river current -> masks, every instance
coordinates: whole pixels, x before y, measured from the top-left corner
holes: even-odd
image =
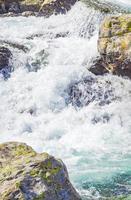
[[[99,76],[95,76],[88,70],[93,60],[99,55],[97,49],[97,41],[100,24],[104,16],[100,12],[88,7],[83,2],[77,2],[67,14],[54,16],[47,18],[42,17],[38,18],[34,17],[16,17],[0,18],[1,29],[0,34],[0,39],[15,43],[21,44],[28,48],[27,52],[11,47],[13,54],[13,61],[14,70],[8,80],[4,80],[1,74],[0,79],[0,142],[15,141],[25,142],[39,152],[45,151],[64,161],[68,169],[71,181],[78,190],[84,200],[94,200],[103,199],[107,197],[126,195],[131,194],[131,96],[131,82],[129,79],[111,75]],[[78,100],[70,98],[70,87],[75,83],[80,90],[81,94]],[[131,0],[117,0],[118,5],[125,7],[131,7]],[[86,88],[86,83],[91,82],[90,87]],[[111,4],[114,1],[110,0]]]

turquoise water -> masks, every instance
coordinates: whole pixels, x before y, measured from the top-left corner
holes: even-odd
[[[131,81],[125,78],[110,75],[96,77],[88,71],[93,59],[99,55],[97,49],[97,43],[99,28],[103,16],[100,12],[86,7],[84,3],[79,2],[65,15],[52,16],[48,19],[31,17],[25,19],[24,17],[12,18],[0,18],[0,23],[2,27],[0,34],[0,38],[15,43],[23,44],[30,50],[26,53],[17,49],[11,48],[14,56],[13,59],[14,71],[6,82],[1,75],[0,80],[0,97],[1,101],[0,108],[0,142],[11,141],[18,141],[25,142],[33,147],[39,152],[45,151],[63,160],[67,166],[71,180],[81,194],[84,199],[93,200],[102,199],[113,196],[127,195],[131,193],[131,108]],[[76,103],[68,102],[68,88],[73,84],[77,84],[82,95],[79,101],[82,105],[80,108]],[[88,90],[84,82],[85,78],[92,81]],[[122,4],[130,6],[130,1],[118,1],[114,3]],[[89,102],[87,106],[86,102]]]

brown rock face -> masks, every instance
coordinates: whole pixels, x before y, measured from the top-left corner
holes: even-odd
[[[129,13],[128,15],[114,16],[110,17],[106,17],[104,21],[101,26],[100,31],[98,43],[98,49],[100,53],[102,61],[103,61],[104,65],[103,65],[106,70],[114,74],[120,75],[123,76],[127,76],[131,78],[131,16]]]
[[[8,143],[0,144],[0,200],[79,200],[81,199],[79,195],[73,187],[69,180],[67,169],[61,160],[58,160],[51,156],[46,153],[37,154],[32,148],[23,143],[11,142]]]

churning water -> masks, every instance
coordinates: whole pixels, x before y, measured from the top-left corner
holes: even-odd
[[[11,47],[13,54],[13,63],[14,69],[9,79],[5,81],[1,75],[0,80],[0,142],[13,141],[25,142],[33,147],[39,152],[45,151],[63,160],[67,166],[71,180],[82,195],[83,199],[94,200],[112,196],[126,195],[131,193],[131,93],[131,81],[127,79],[111,75],[101,76],[95,76],[88,71],[92,61],[98,55],[97,46],[97,42],[99,26],[103,16],[97,11],[87,8],[85,4],[79,2],[65,15],[51,16],[49,19],[32,17],[26,18],[22,17],[12,18],[0,18],[1,29],[0,34],[1,40],[6,40],[11,43],[16,43],[21,44],[29,49],[26,53],[16,48]],[[118,3],[126,3],[130,5],[130,0],[117,0]]]

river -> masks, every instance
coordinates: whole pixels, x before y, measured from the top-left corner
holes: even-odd
[[[0,18],[1,29],[0,36],[1,40],[7,40],[13,43],[18,43],[24,45],[30,50],[26,53],[22,51],[12,47],[14,71],[11,73],[11,77],[6,81],[0,76],[0,142],[13,141],[25,142],[33,147],[36,151],[41,152],[45,151],[64,161],[68,169],[71,181],[78,190],[84,200],[99,200],[107,197],[131,194],[131,108],[131,82],[128,78],[123,78],[111,75],[101,76],[97,77],[88,71],[92,62],[99,54],[97,50],[97,43],[99,28],[101,22],[104,16],[100,12],[88,7],[83,2],[77,2],[66,15],[51,16],[50,18],[25,17],[10,17]],[[81,92],[81,95],[78,101],[69,97],[69,88],[75,83]],[[115,2],[122,6],[131,7],[131,0],[118,0]],[[85,89],[86,87],[85,78],[87,81],[93,80],[89,88]],[[110,0],[111,4],[114,1]]]

